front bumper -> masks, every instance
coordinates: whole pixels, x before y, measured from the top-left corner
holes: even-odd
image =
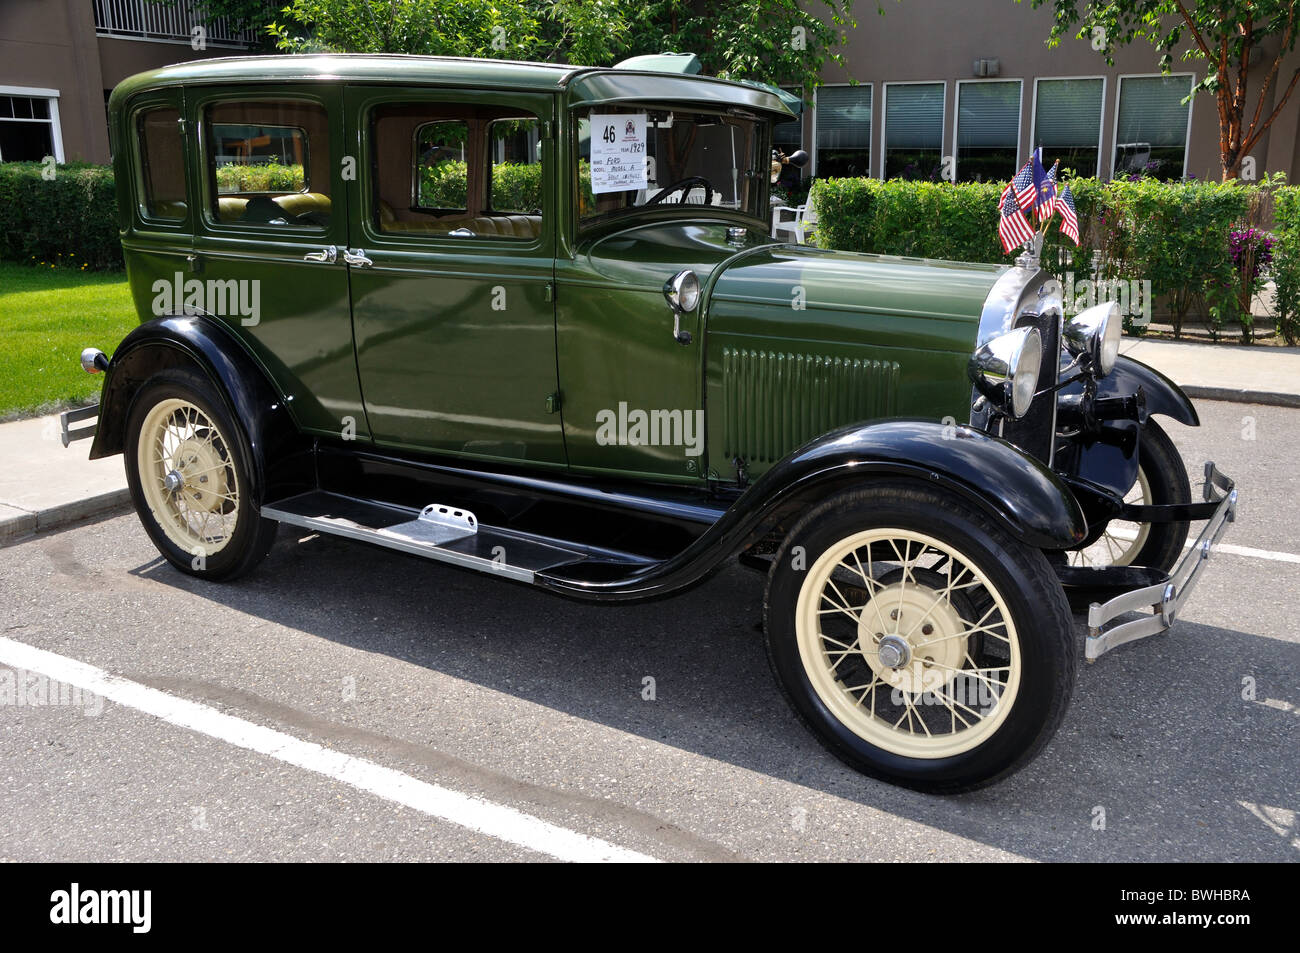
[[[1088,632],[1085,655],[1089,664],[1117,646],[1164,631],[1172,625],[1198,580],[1216,545],[1226,531],[1228,524],[1235,521],[1238,493],[1232,480],[1222,473],[1210,462],[1205,465],[1204,501],[1209,504],[1217,504],[1195,543],[1174,568],[1166,580],[1119,595],[1103,603],[1093,602],[1088,609]],[[1153,614],[1146,617],[1111,625],[1119,616],[1150,608]]]

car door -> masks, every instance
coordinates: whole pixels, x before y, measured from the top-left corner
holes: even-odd
[[[358,373],[374,440],[380,444],[417,450],[557,466],[566,463],[556,373],[553,284],[555,180],[552,95],[511,92],[357,87],[346,90],[347,114],[358,123],[353,135],[362,158],[349,203],[355,249],[349,266]]]
[[[365,438],[368,434],[355,367],[347,270],[338,251],[348,245],[348,224],[343,197],[343,154],[342,90],[338,85],[315,84],[228,88],[197,86],[187,96],[187,135],[196,138],[194,179],[198,182],[201,209],[196,222],[193,257],[178,286],[187,305],[193,307],[193,290],[202,294],[201,310],[216,317],[243,339],[280,388],[301,428],[308,433]]]

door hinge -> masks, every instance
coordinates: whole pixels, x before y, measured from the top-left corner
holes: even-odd
[[[546,413],[551,414],[558,412],[561,406],[561,393],[557,391],[547,396],[545,403],[545,407]]]
[[[187,125],[185,118],[181,118],[177,119],[178,127],[179,136],[184,137],[186,134]]]
[[[555,286],[553,282],[547,282],[544,287],[544,301],[548,303],[554,302],[556,297],[555,290]]]
[[[540,130],[539,139],[551,139],[554,135],[553,122],[548,120],[543,120],[540,124]]]

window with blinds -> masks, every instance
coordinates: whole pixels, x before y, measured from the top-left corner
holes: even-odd
[[[820,177],[862,177],[871,175],[871,144],[873,105],[873,92],[871,84],[853,86],[820,86],[816,92],[815,123],[816,175]]]
[[[1019,143],[1021,80],[990,82],[958,82],[957,163],[957,181],[987,181],[1008,180],[1015,174]]]
[[[1062,168],[1082,177],[1092,177],[1098,172],[1099,145],[1105,82],[1100,78],[1071,78],[1067,79],[1039,80],[1037,84],[1032,148],[1042,146],[1046,160],[1060,160]]]
[[[884,142],[885,178],[938,179],[942,169],[942,154],[945,84],[938,82],[914,84],[885,84],[885,119]]]
[[[1118,116],[1116,126],[1114,175],[1118,176],[1143,174],[1162,179],[1180,179],[1184,173],[1189,125],[1190,104],[1182,101],[1191,94],[1191,75],[1176,76],[1126,77],[1120,79]]]

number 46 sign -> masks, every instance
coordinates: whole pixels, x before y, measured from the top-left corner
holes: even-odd
[[[594,194],[645,188],[648,184],[646,157],[646,114],[594,114],[590,114],[591,143],[591,170],[592,190]]]

